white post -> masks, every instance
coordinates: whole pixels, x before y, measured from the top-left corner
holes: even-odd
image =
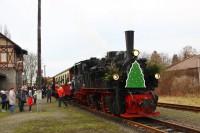
[[[42,94],[41,90],[37,90],[36,97],[37,95],[37,112],[41,111],[41,104],[40,106],[42,99]]]

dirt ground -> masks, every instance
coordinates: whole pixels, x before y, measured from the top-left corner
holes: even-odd
[[[71,106],[58,108],[56,102],[54,101],[53,103],[49,104],[45,103],[45,99],[41,104],[41,108],[40,112],[37,112],[37,110],[36,106],[34,106],[32,112],[30,112],[26,111],[22,113],[18,112],[18,111],[12,114],[8,112],[4,113],[0,112],[0,132],[3,133],[137,133],[134,130],[104,119],[95,116],[87,112]],[[28,110],[27,106],[25,109]]]
[[[160,116],[155,118],[158,119],[167,121],[172,122],[177,124],[186,126],[194,128],[199,130],[200,132],[200,113],[191,112],[189,111],[185,111],[170,109],[159,107],[158,106],[157,111],[161,112],[160,113]]]
[[[184,111],[172,109],[162,108],[163,107],[158,107],[157,109],[160,113],[161,115],[157,118],[159,119],[168,121],[187,126],[200,130],[200,113],[197,113],[188,111]],[[178,104],[187,105],[196,106],[200,106],[200,97],[188,96],[183,97],[167,96],[160,96],[159,98],[159,102],[169,103]]]

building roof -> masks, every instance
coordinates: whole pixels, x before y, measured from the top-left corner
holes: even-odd
[[[0,32],[0,38],[3,38],[12,43],[14,47],[16,50],[16,52],[20,53],[18,52],[22,53],[21,52],[24,54],[28,54],[28,52],[27,51],[23,49],[18,45],[10,39],[4,35]]]
[[[185,70],[189,69],[198,68],[200,67],[200,55],[195,55],[191,57],[177,63],[170,66],[166,69],[166,71],[170,71],[181,70]]]

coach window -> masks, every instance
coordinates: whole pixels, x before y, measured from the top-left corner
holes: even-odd
[[[7,53],[1,53],[0,56],[0,62],[5,63],[7,62]]]

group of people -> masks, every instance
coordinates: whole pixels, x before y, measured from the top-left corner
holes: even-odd
[[[8,91],[1,90],[0,93],[1,98],[2,110],[0,111],[5,112],[9,109],[9,104],[8,95]]]
[[[14,112],[16,101],[16,95],[15,90],[16,89],[12,88],[11,89],[7,91],[5,90],[1,90],[0,93],[1,98],[2,110],[0,111],[5,112],[6,112],[9,108],[10,112]]]
[[[2,110],[0,111],[5,112],[6,112],[9,108],[10,112],[14,112],[15,105],[16,99],[15,89],[13,88],[11,88],[11,89],[7,91],[5,90],[1,90],[0,93],[1,98]]]
[[[19,111],[22,112],[26,110],[24,110],[24,106],[26,103],[29,107],[28,111],[29,110],[31,113],[32,105],[35,104],[36,104],[36,98],[37,100],[36,92],[36,88],[34,87],[28,87],[25,85],[22,86],[22,87],[16,90],[15,88],[11,88],[10,90],[1,90],[0,93],[2,108],[1,112],[5,112],[8,110],[13,113],[15,111],[16,105],[18,102]],[[57,96],[56,98],[58,102],[58,107],[61,107],[62,103],[66,106],[67,106],[67,103],[64,103],[64,94],[65,94],[64,90],[62,86],[57,84],[55,89]],[[51,85],[50,85],[45,88],[45,91],[42,90],[42,92],[45,92],[45,96],[44,97],[42,93],[42,97],[43,99],[46,95],[47,101],[47,103],[51,102],[52,92],[53,90]]]
[[[24,111],[24,105],[26,102],[29,107],[29,110],[31,113],[32,105],[36,103],[36,95],[35,93],[36,91],[37,90],[32,87],[26,87],[25,85],[23,86],[19,89],[18,90],[16,94],[16,98],[18,99],[18,103],[19,111],[22,112]]]
[[[26,87],[25,85],[20,88],[16,90],[15,88],[12,88],[7,91],[5,90],[1,90],[0,93],[1,98],[2,110],[0,111],[5,112],[9,109],[9,110],[12,114],[15,110],[17,102],[18,103],[19,111],[22,112],[24,111],[24,105],[26,102],[29,107],[29,111],[31,111],[32,106],[35,102],[36,103],[35,89],[32,87]]]

